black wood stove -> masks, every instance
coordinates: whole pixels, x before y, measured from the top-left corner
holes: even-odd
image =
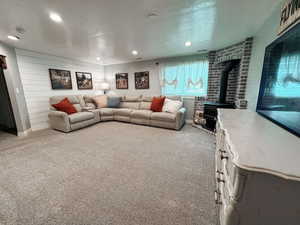
[[[218,102],[205,102],[204,105],[204,117],[206,121],[206,123],[203,127],[211,131],[215,131],[217,118],[217,109],[220,108],[235,108],[235,105],[231,103],[227,103],[226,100],[229,73],[233,70],[235,66],[237,66],[240,62],[240,60],[232,60],[225,63],[225,66],[223,70],[221,75],[220,90],[219,98]]]

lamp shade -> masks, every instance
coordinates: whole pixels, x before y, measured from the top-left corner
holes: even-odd
[[[99,84],[99,89],[102,90],[109,90],[110,88],[110,84],[107,82],[103,82]]]

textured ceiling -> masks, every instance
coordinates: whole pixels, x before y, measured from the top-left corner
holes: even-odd
[[[16,47],[94,63],[100,63],[95,59],[100,56],[102,64],[112,64],[133,61],[138,57],[149,59],[190,54],[194,54],[203,49],[211,50],[221,48],[240,41],[254,34],[264,22],[279,2],[272,0],[148,0],[11,0],[0,0],[0,40]],[[7,39],[7,34],[16,34],[16,26],[22,26],[26,31],[21,37],[21,41],[15,42]],[[58,12],[63,19],[63,23],[59,24],[55,23],[49,19],[49,12]],[[192,41],[192,46],[188,48],[183,45],[187,40]],[[139,51],[139,55],[134,57],[131,53],[134,49]],[[147,15],[154,12],[159,16],[149,17]]]

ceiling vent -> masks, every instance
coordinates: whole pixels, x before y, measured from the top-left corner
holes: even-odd
[[[152,18],[157,17],[160,15],[156,12],[151,12],[147,14],[147,18]]]
[[[22,27],[18,26],[17,28],[16,26],[16,32],[19,34],[23,34],[27,31]]]
[[[209,51],[206,49],[201,49],[203,50],[199,50],[196,52],[201,53],[207,53]]]

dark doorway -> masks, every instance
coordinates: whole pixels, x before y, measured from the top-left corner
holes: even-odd
[[[17,135],[17,131],[16,124],[14,116],[10,99],[7,87],[7,85],[3,70],[0,66],[0,131],[3,131],[15,134]]]

